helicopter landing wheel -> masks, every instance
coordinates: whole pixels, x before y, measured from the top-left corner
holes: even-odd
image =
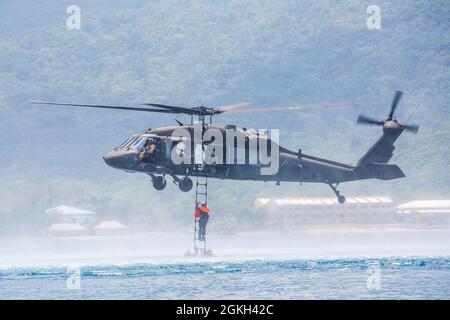
[[[179,189],[183,192],[188,192],[192,189],[193,185],[193,184],[192,180],[188,177],[183,177],[178,183]]]
[[[157,190],[163,190],[166,186],[166,178],[165,180],[164,176],[156,176],[152,178],[153,187]]]
[[[343,195],[339,194],[341,193],[337,190],[337,187],[339,183],[336,183],[334,186],[332,183],[328,183],[328,184],[333,191],[337,197],[338,203],[342,204],[345,203],[346,199]]]

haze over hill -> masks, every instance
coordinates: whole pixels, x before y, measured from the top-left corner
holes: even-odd
[[[216,118],[217,123],[232,123],[249,128],[280,128],[281,144],[295,150],[302,148],[303,152],[350,163],[357,161],[381,133],[381,128],[356,126],[356,116],[361,112],[381,119],[385,118],[395,90],[401,89],[405,94],[398,111],[399,120],[417,123],[421,125],[419,135],[403,134],[398,141],[392,163],[398,164],[406,174],[406,178],[390,182],[372,181],[343,184],[342,190],[345,195],[388,194],[397,199],[432,198],[448,197],[450,190],[450,109],[450,3],[446,1],[376,1],[381,8],[382,30],[369,30],[366,25],[368,1],[171,1],[76,1],[81,8],[82,30],[68,30],[65,25],[67,8],[73,1],[21,1],[3,0],[0,4],[0,132],[3,141],[0,146],[0,233],[13,233],[42,223],[44,209],[64,203],[96,210],[104,214],[118,215],[127,222],[148,226],[190,225],[193,202],[192,193],[182,194],[171,183],[164,192],[153,191],[148,176],[128,174],[106,167],[101,157],[132,134],[149,128],[175,123],[171,116],[95,110],[61,109],[29,105],[27,100],[52,100],[66,102],[117,104],[129,105],[150,102],[195,106],[200,104],[215,105],[244,101],[263,106],[276,106],[309,103],[353,103],[358,106],[350,110],[319,110],[281,114],[263,114]],[[278,187],[272,184],[224,181],[211,181],[210,204],[216,215],[213,227],[225,230],[257,223],[263,216],[252,207],[257,196],[290,195],[333,195],[326,186],[284,184]]]

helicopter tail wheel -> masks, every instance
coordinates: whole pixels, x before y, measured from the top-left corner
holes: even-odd
[[[334,185],[330,183],[328,184],[333,191],[337,197],[338,202],[341,204],[345,203],[346,199],[343,195],[341,195],[339,191],[337,189],[338,183],[337,183]]]
[[[193,185],[193,184],[192,180],[188,177],[184,177],[179,181],[178,185],[181,191],[186,192],[190,191],[192,189]]]
[[[153,187],[157,190],[163,190],[166,186],[166,178],[165,180],[164,176],[156,176],[152,178]]]

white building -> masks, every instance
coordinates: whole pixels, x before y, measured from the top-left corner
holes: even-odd
[[[411,225],[421,227],[435,227],[446,228],[450,227],[450,200],[417,200],[402,204],[397,207],[397,213],[401,218],[402,222]]]
[[[86,236],[109,235],[122,235],[127,228],[128,227],[118,221],[114,220],[99,221],[97,213],[91,211],[68,206],[63,205],[46,210],[51,222],[49,229],[50,234],[54,236]]]
[[[328,227],[354,227],[387,228],[392,227],[399,228],[450,228],[450,200],[419,200],[397,205],[387,196],[371,196],[369,197],[351,197],[343,204],[339,204],[336,198],[260,198],[255,201],[255,206],[267,212],[269,226],[295,230]]]
[[[122,234],[126,231],[127,227],[123,224],[116,220],[110,220],[106,221],[103,221],[98,224],[94,227],[94,230],[96,235],[113,235]]]
[[[269,216],[269,224],[278,225],[284,228],[293,228],[297,229],[302,228],[340,226],[346,226],[350,225],[359,226],[395,224],[395,206],[392,199],[386,196],[374,196],[370,197],[358,197],[348,198],[344,204],[339,204],[336,198],[260,198],[255,201],[255,206],[267,211]]]
[[[49,209],[47,209],[46,212],[52,219],[59,222],[85,224],[91,224],[95,223],[96,219],[96,213],[92,211],[86,210],[64,205],[56,207]]]
[[[50,225],[49,230],[52,235],[57,236],[68,236],[87,235],[89,232],[88,228],[78,223],[54,223]]]

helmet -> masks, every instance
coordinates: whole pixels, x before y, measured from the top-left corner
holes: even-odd
[[[206,206],[208,204],[206,202],[202,202],[201,204],[202,206]]]

